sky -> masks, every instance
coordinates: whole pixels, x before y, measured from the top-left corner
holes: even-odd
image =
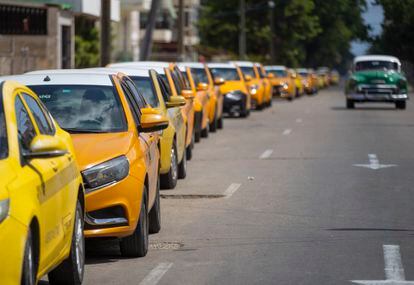
[[[370,0],[372,1],[368,1],[368,7],[367,11],[363,14],[363,17],[366,23],[370,25],[372,28],[371,35],[377,35],[381,33],[381,24],[383,20],[383,10],[381,6],[371,4],[375,1]],[[351,46],[351,50],[354,55],[361,55],[365,54],[369,46],[367,43],[363,42],[353,42]]]

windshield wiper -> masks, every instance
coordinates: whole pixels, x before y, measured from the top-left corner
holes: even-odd
[[[107,133],[107,131],[98,130],[88,129],[82,129],[68,128],[64,128],[62,129],[70,133]]]

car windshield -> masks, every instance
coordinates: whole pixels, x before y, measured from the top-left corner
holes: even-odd
[[[38,86],[30,86],[38,95],[62,128],[70,132],[77,133],[98,133],[126,131],[126,121],[123,109],[114,87],[110,86],[74,85],[40,85]]]
[[[0,159],[3,159],[7,157],[8,155],[8,151],[7,132],[5,118],[4,110],[3,105],[3,97],[1,94],[0,99]]]
[[[267,69],[267,72],[273,73],[276,77],[287,77],[287,72],[285,70],[275,69],[271,70],[273,69]]]
[[[197,78],[198,82],[195,83],[197,84],[201,82],[204,83],[208,83],[208,77],[206,72],[204,68],[191,68],[191,72],[193,76],[193,77]],[[196,79],[195,80],[196,82]]]
[[[159,107],[159,101],[152,84],[151,78],[149,77],[145,77],[133,76],[129,78],[131,78],[137,87],[139,91],[143,94],[143,96],[148,104],[155,108],[155,107]]]
[[[253,67],[241,67],[242,73],[243,71],[244,76],[248,75],[252,77],[252,78],[256,77],[254,71]]]
[[[239,76],[236,68],[211,68],[211,72],[214,78],[218,78],[220,77],[224,79],[226,81],[236,81],[240,80],[240,77]]]
[[[398,65],[396,62],[388,61],[376,61],[372,60],[374,61],[360,61],[355,64],[355,69],[356,71],[373,70],[398,70]]]
[[[299,72],[299,75],[303,77],[307,77],[308,75],[308,73],[306,72]]]

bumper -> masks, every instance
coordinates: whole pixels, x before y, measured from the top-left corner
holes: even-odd
[[[140,211],[141,200],[143,187],[143,182],[130,175],[123,180],[87,194],[86,197],[85,237],[89,238],[94,237],[123,237],[131,235],[135,229],[137,224]]]
[[[408,95],[403,93],[404,94],[395,94],[377,93],[363,94],[357,93],[353,93],[351,94],[347,94],[346,97],[347,99],[359,102],[391,102],[404,101],[408,100]]]
[[[14,284],[20,284],[22,266],[27,233],[27,227],[22,224],[12,217],[8,216],[0,225],[0,260],[4,261],[0,267],[0,274],[1,284],[9,285]]]
[[[224,95],[223,104],[223,112],[231,114],[234,112],[238,112],[247,108],[247,95],[239,91],[234,91],[236,92],[230,92]]]

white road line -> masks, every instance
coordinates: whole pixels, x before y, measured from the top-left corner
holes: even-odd
[[[383,245],[384,256],[385,270],[386,279],[389,280],[396,280],[401,281],[406,280],[404,270],[400,253],[400,247],[397,245]]]
[[[360,167],[368,168],[373,170],[377,170],[385,168],[394,167],[398,166],[395,164],[380,164],[379,160],[376,154],[368,154],[369,164],[353,164],[353,166]]]
[[[284,135],[288,135],[291,134],[292,130],[290,129],[285,129],[282,134]]]
[[[260,155],[260,159],[266,159],[270,157],[272,155],[273,151],[272,149],[268,149],[266,150]]]
[[[303,120],[301,118],[297,118],[296,121],[297,123],[301,123]]]
[[[160,264],[150,271],[146,276],[139,284],[140,285],[156,285],[161,279],[166,272],[172,267],[173,263],[160,263]]]
[[[236,183],[232,183],[225,191],[223,194],[225,197],[223,198],[229,198],[238,190],[241,185],[242,184]]]

